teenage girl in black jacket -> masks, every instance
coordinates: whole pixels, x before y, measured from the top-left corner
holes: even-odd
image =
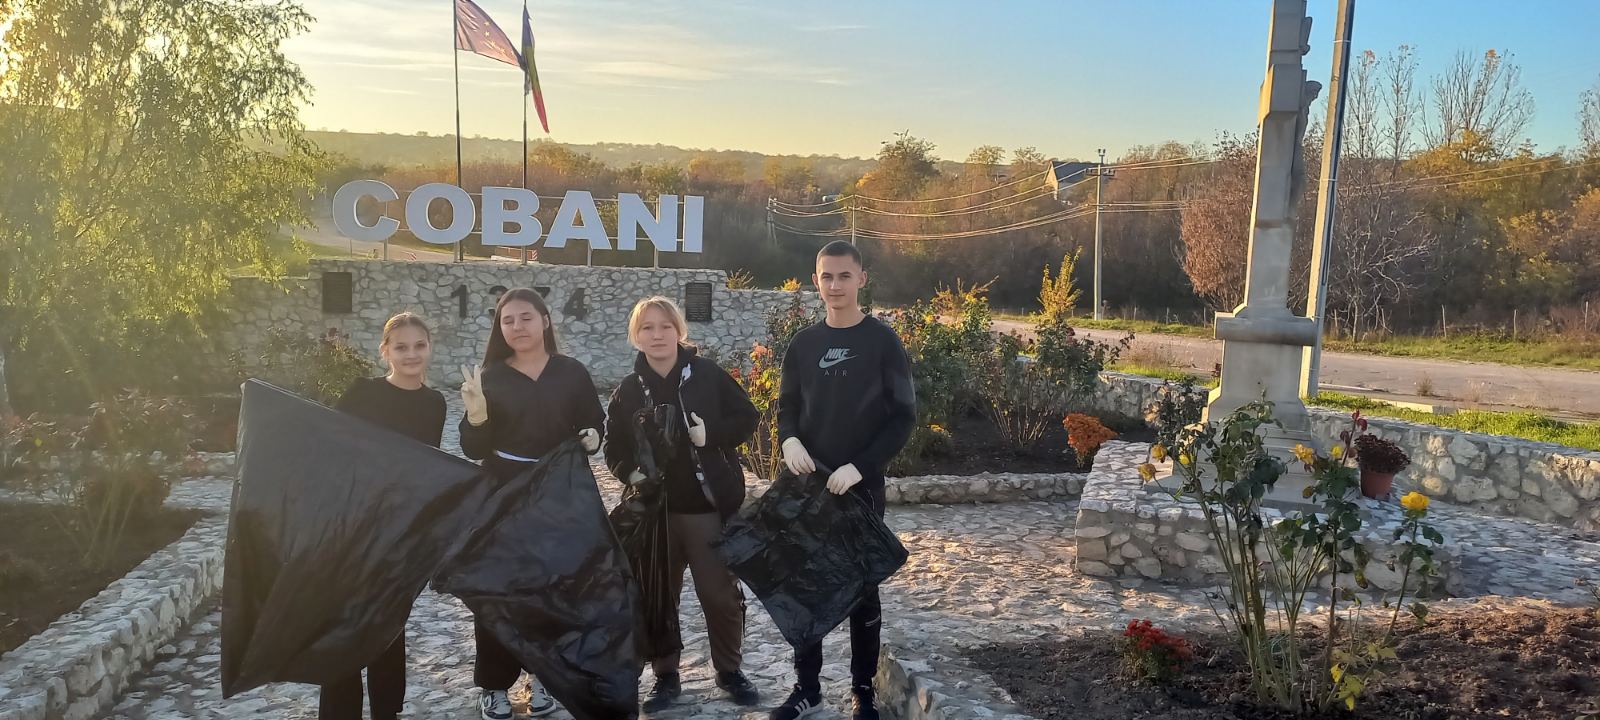
[[[737,579],[722,561],[712,544],[719,539],[725,521],[741,507],[745,494],[744,476],[737,448],[752,436],[760,416],[743,389],[717,363],[698,357],[693,347],[686,344],[687,328],[683,313],[672,300],[658,296],[639,301],[629,319],[629,340],[639,351],[633,373],[623,379],[612,396],[607,414],[606,462],[615,476],[631,483],[641,478],[637,466],[635,440],[629,424],[638,411],[664,405],[678,418],[681,431],[670,440],[674,447],[663,469],[674,582],[669,591],[674,603],[679,598],[684,567],[691,569],[697,594],[705,611],[716,681],[739,705],[751,706],[760,702],[757,691],[741,671],[745,602]],[[650,658],[657,681],[642,708],[647,712],[660,712],[681,694],[678,652],[665,657]]]

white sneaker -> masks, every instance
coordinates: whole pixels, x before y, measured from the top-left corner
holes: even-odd
[[[529,701],[529,717],[543,717],[554,713],[560,708],[543,685],[537,679],[530,677],[529,688],[530,692]]]
[[[512,720],[513,714],[513,706],[506,691],[480,690],[480,709],[482,720]]]

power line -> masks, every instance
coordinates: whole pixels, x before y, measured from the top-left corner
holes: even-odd
[[[832,200],[811,204],[774,201],[778,204],[791,208],[812,208],[839,205],[848,200],[861,200],[870,202],[907,204],[916,203],[930,203],[962,199],[992,192],[1040,178],[1051,173],[1052,169],[1046,170],[995,186],[967,193],[937,198],[919,199],[903,199],[879,198],[858,194],[842,195]]]
[[[1363,184],[1355,187],[1369,188],[1405,184],[1411,184],[1428,180],[1479,174],[1511,169],[1552,162],[1559,162],[1559,158],[1544,158],[1514,164],[1428,177],[1420,178],[1412,178]]]
[[[1151,161],[1121,165],[1108,165],[1105,169],[1116,170],[1135,170],[1158,169],[1217,163],[1222,159],[1202,159],[1194,157],[1186,157],[1184,158],[1174,158],[1169,160]]]
[[[903,200],[884,198],[877,198],[869,196],[854,194],[848,197],[874,202],[887,203],[928,203],[959,199],[980,195],[1040,178],[1051,173],[1052,169],[1047,168],[1046,170],[989,188],[963,194],[939,198],[927,199],[913,199]]]
[[[1092,214],[1093,210],[1088,208],[1079,208],[1059,211],[1040,217],[999,226],[972,230],[941,233],[901,233],[873,230],[859,230],[863,237],[891,240],[938,240],[957,239],[990,235],[1032,228]]]
[[[891,217],[915,217],[928,218],[960,216],[1004,208],[1047,196],[1052,193],[1050,188],[1041,186],[1024,190],[1015,194],[982,202],[975,205],[923,213],[888,210],[864,206],[858,207],[841,207],[831,210],[819,212],[798,211],[779,201],[773,201],[773,213],[787,217],[819,217],[848,214],[852,212]],[[1068,190],[1089,181],[1089,177],[1059,189],[1057,192]]]
[[[1448,175],[1414,179],[1415,184],[1404,189],[1418,188],[1423,189],[1431,189],[1496,181],[1513,178],[1545,174],[1554,172],[1578,169],[1585,167],[1600,165],[1600,160],[1592,161],[1520,173],[1516,173],[1484,178],[1478,178],[1447,183],[1429,183],[1425,181],[1453,176]],[[1360,188],[1369,188],[1374,186],[1365,185]]]
[[[906,213],[887,211],[869,207],[857,208],[862,213],[879,216],[933,218],[958,216],[997,210],[1038,199],[1052,194],[1049,188],[1040,187],[1014,196],[1002,198],[972,207],[924,213]]]

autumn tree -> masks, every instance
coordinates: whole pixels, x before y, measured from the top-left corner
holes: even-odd
[[[1224,135],[1217,145],[1216,158],[1202,190],[1181,212],[1181,235],[1184,248],[1182,266],[1195,292],[1213,311],[1231,311],[1242,303],[1247,264],[1250,212],[1253,195],[1255,144],[1253,136]]]
[[[1532,119],[1535,108],[1533,95],[1522,83],[1520,66],[1515,63],[1511,53],[1490,49],[1483,54],[1481,62],[1465,51],[1458,52],[1452,65],[1442,74],[1434,78],[1431,85],[1433,113],[1425,130],[1429,145],[1438,146],[1460,141],[1469,133],[1481,138],[1497,151],[1504,153],[1520,141],[1522,133]]]
[[[270,274],[283,273],[281,230],[307,221],[302,206],[315,188],[320,155],[304,138],[297,114],[307,98],[306,78],[282,53],[283,42],[306,28],[310,18],[295,2],[151,0],[137,3],[107,3],[88,0],[40,0],[0,9],[0,27],[11,26],[0,48],[0,175],[9,180],[0,185],[0,348],[7,356],[12,401],[22,407],[77,406],[128,385],[191,388],[204,367],[199,320],[227,290],[231,273],[243,267]]]

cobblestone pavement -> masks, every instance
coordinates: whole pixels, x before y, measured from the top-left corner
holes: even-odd
[[[890,507],[887,521],[911,550],[908,565],[883,588],[886,624],[892,632],[920,646],[951,648],[990,642],[1121,627],[1132,617],[1156,618],[1171,627],[1210,627],[1217,622],[1203,589],[1174,587],[1140,579],[1106,581],[1074,572],[1076,500],[977,505]],[[1578,603],[1588,593],[1574,584],[1587,573],[1600,574],[1600,544],[1576,532],[1533,523],[1457,513],[1440,503],[1438,518],[1458,542],[1471,546],[1465,557],[1469,595],[1502,594]],[[213,608],[165,649],[106,717],[133,720],[176,720],[186,718],[303,718],[316,716],[316,688],[276,684],[223,701],[218,686],[220,612]],[[405,718],[467,718],[476,716],[470,615],[456,600],[428,592],[417,601],[408,630],[409,686]],[[685,696],[676,707],[653,717],[679,719],[764,718],[765,710],[736,708],[712,685],[704,623],[694,595],[687,586],[683,601]],[[782,700],[792,679],[789,650],[757,602],[751,601],[746,639],[746,669],[769,705]],[[819,717],[836,718],[847,705],[848,649],[846,633],[836,632],[826,642],[824,685],[834,712]],[[232,486],[225,481],[197,480],[180,485],[174,495],[183,504],[225,508]],[[618,484],[598,463],[595,469],[608,502],[615,502]],[[447,428],[446,448],[456,445],[454,427]],[[647,691],[652,680],[647,670],[640,688]]]

